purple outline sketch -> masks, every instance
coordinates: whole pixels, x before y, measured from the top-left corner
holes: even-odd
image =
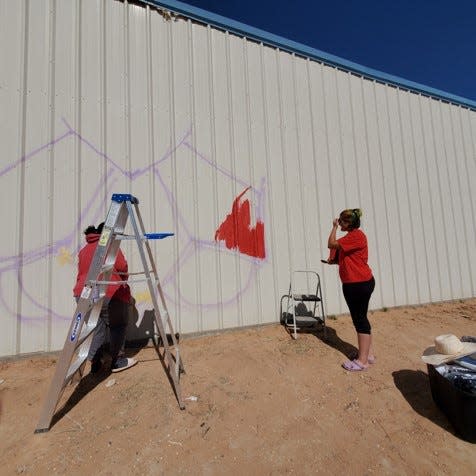
[[[207,240],[201,239],[192,234],[173,194],[161,175],[159,168],[165,162],[182,146],[191,151],[197,160],[216,170],[219,174],[242,187],[249,187],[255,206],[256,218],[264,222],[265,178],[261,179],[259,189],[255,188],[243,180],[235,177],[228,171],[214,163],[190,144],[192,131],[191,127],[156,161],[148,166],[129,171],[122,168],[113,160],[71,127],[63,117],[62,122],[67,130],[55,139],[33,150],[17,161],[8,165],[0,171],[0,179],[22,164],[32,160],[40,153],[70,138],[77,138],[93,152],[106,161],[106,172],[101,176],[95,189],[79,216],[72,231],[65,236],[56,240],[49,245],[45,245],[18,255],[0,257],[0,303],[10,315],[23,320],[39,321],[50,316],[56,319],[71,320],[71,315],[64,316],[59,314],[34,298],[26,289],[21,277],[21,269],[40,260],[55,258],[61,248],[72,248],[75,255],[79,251],[78,246],[74,249],[74,243],[85,225],[86,216],[92,216],[94,224],[100,220],[104,206],[102,193],[107,185],[107,190],[112,190],[113,185],[119,180],[121,175],[133,182],[139,177],[149,172],[153,172],[165,195],[171,209],[175,231],[180,230],[181,242],[185,236],[185,243],[180,243],[178,258],[164,274],[161,278],[165,296],[169,302],[174,302],[173,292],[167,292],[167,287],[177,288],[177,271],[198,252],[208,249],[235,256],[250,263],[248,275],[241,289],[221,303],[195,303],[187,299],[178,288],[177,292],[181,305],[193,309],[206,309],[234,305],[251,286],[260,268],[268,262],[268,258],[262,259],[250,257],[228,249],[221,243],[217,243],[213,239]],[[18,284],[23,296],[41,312],[36,316],[18,315],[6,301],[1,283],[4,273],[10,271],[16,272]],[[71,278],[71,287],[73,286],[74,274]],[[215,230],[210,230],[210,235],[213,236]]]

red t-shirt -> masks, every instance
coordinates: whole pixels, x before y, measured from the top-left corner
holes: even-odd
[[[92,261],[97,247],[100,236],[99,234],[88,234],[86,237],[87,244],[80,250],[78,257],[78,271],[76,283],[73,290],[73,296],[80,297]],[[126,259],[119,248],[116,258],[114,269],[109,278],[110,281],[118,281],[127,280],[128,266]],[[106,296],[110,298],[114,298],[125,302],[129,302],[131,297],[129,286],[125,284],[109,284],[106,290]]]
[[[344,237],[337,240],[340,245],[338,255],[339,273],[342,283],[366,282],[372,278],[372,272],[367,263],[368,259],[368,248],[366,235],[359,229],[349,231]]]

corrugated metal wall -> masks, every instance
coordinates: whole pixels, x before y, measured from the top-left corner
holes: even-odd
[[[321,265],[332,220],[342,208],[359,206],[364,209],[363,227],[369,237],[370,261],[378,283],[370,305],[375,308],[475,297],[476,229],[476,111],[392,87],[182,18],[165,19],[156,9],[110,0],[0,1],[0,76],[1,210],[4,226],[1,239],[0,304],[2,319],[0,356],[61,349],[74,309],[72,292],[76,271],[76,255],[83,242],[82,229],[104,219],[112,193],[132,193],[140,199],[143,218],[150,231],[174,231],[175,237],[153,245],[175,328],[184,333],[278,321],[280,296],[287,292],[290,270],[308,268],[321,272],[328,314],[346,312],[335,267]],[[152,307],[144,285],[134,285],[139,327],[144,311]],[[239,248],[232,248],[228,215],[234,217],[242,235]],[[124,248],[133,272],[140,264],[133,248]]]

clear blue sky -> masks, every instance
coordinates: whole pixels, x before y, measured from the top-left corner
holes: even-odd
[[[371,68],[472,100],[476,100],[476,0],[282,0],[182,0],[183,2],[323,51]]]

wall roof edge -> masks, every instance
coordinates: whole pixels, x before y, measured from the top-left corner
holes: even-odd
[[[300,56],[308,58],[351,72],[360,76],[444,101],[476,110],[476,101],[459,96],[396,76],[372,69],[305,45],[245,24],[187,4],[177,0],[137,0],[141,3],[172,12],[235,34]]]

